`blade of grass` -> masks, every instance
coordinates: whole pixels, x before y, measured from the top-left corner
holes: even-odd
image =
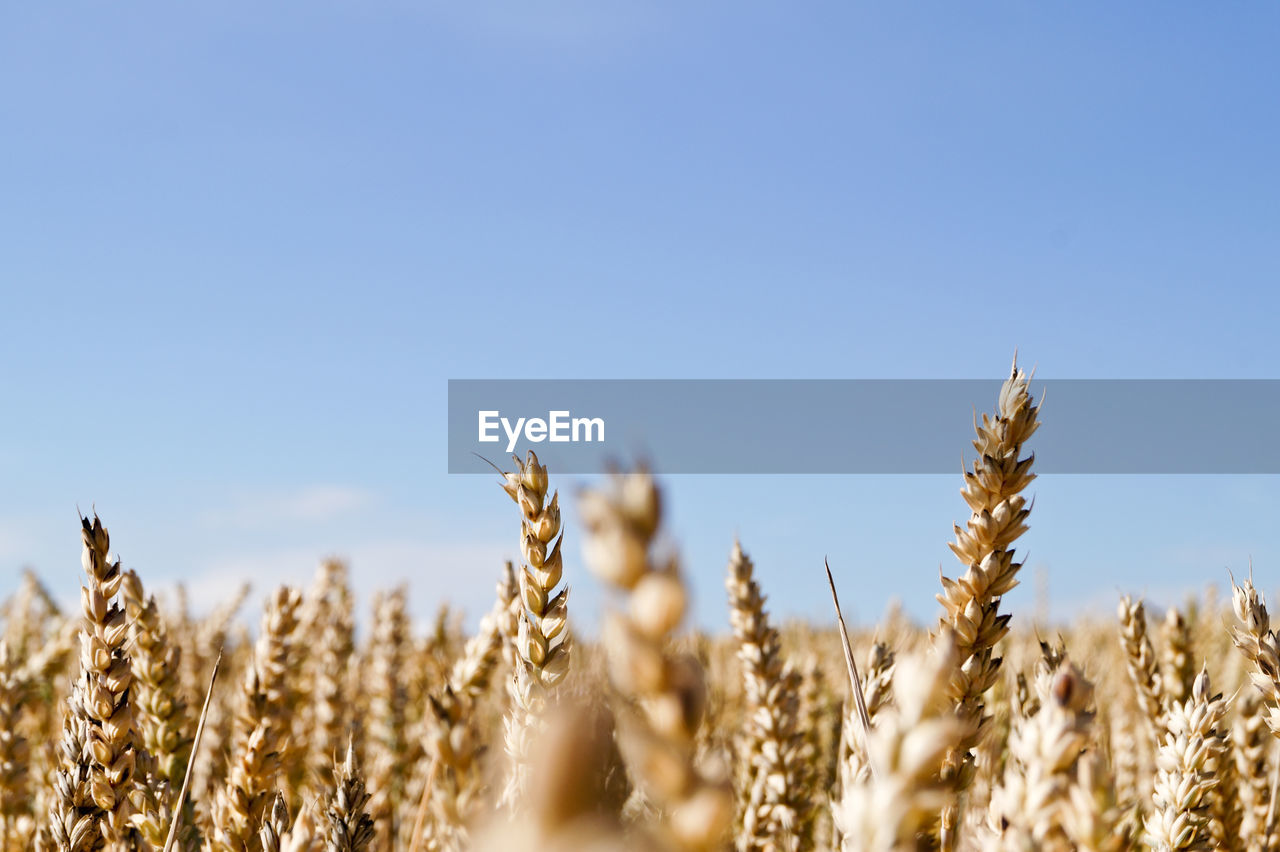
[[[844,620],[841,611],[836,588],[828,560],[824,557],[824,565],[834,604],[843,650],[857,710],[862,725],[863,739],[863,747],[867,750],[868,762],[874,775],[873,763],[870,759],[869,741],[870,727],[869,716],[866,707],[861,680],[857,668]]]
[[[190,782],[208,714],[212,695],[222,658],[222,650],[220,648],[211,673],[209,684],[193,742],[191,752],[180,792],[173,809],[174,814],[164,847],[162,852],[171,852],[181,820],[182,810],[189,791]]]
[[[426,782],[416,815],[409,852],[418,852],[423,840],[427,813],[432,791],[439,766],[439,756],[434,756],[431,761]]]

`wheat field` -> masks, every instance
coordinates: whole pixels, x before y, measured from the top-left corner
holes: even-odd
[[[0,664],[0,852],[195,849],[219,852],[489,850],[985,850],[1274,849],[1280,719],[1280,645],[1251,579],[1234,584],[1230,603],[1208,597],[1158,614],[1125,597],[1114,621],[1079,621],[1050,636],[1038,636],[1026,616],[1000,607],[1021,570],[1014,545],[1028,526],[1034,457],[1028,445],[1040,422],[1028,375],[1015,365],[991,411],[976,424],[973,459],[961,489],[971,514],[954,528],[955,570],[941,581],[938,621],[919,627],[896,615],[845,639],[835,616],[821,626],[774,623],[744,542],[726,542],[725,591],[732,634],[708,637],[686,628],[687,591],[675,544],[665,536],[660,484],[642,468],[617,473],[577,498],[585,562],[616,594],[595,642],[573,636],[573,609],[563,574],[561,509],[553,478],[532,452],[502,477],[519,563],[496,567],[494,606],[476,625],[464,625],[444,607],[426,635],[415,634],[404,588],[374,591],[367,637],[356,629],[353,580],[341,562],[324,562],[309,589],[281,588],[270,594],[254,632],[240,616],[248,590],[232,590],[211,614],[194,618],[181,598],[162,607],[137,575],[114,560],[107,529],[97,516],[82,520],[84,578],[79,612],[65,612],[38,578],[29,574],[4,606]]]

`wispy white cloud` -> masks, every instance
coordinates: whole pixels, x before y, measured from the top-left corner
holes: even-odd
[[[356,487],[328,484],[321,484],[283,493],[246,495],[236,498],[231,505],[207,510],[200,515],[201,524],[211,528],[260,529],[283,523],[320,523],[351,515],[372,505],[376,498],[372,492]]]
[[[311,583],[320,560],[333,556],[349,563],[351,579],[363,610],[367,610],[369,594],[376,589],[387,589],[404,582],[409,587],[411,612],[422,623],[430,618],[442,602],[463,610],[471,621],[490,607],[503,559],[510,556],[502,547],[488,544],[438,544],[410,539],[383,539],[364,542],[343,553],[323,553],[295,547],[236,552],[211,557],[184,577],[189,599],[196,610],[203,613],[231,597],[246,581],[252,585],[250,614],[270,591],[283,583],[304,588]],[[248,615],[250,623],[256,620],[256,615]]]

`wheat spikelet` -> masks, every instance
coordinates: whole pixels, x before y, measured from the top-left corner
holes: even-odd
[[[76,688],[68,698],[63,733],[59,746],[61,766],[53,778],[54,790],[50,803],[48,841],[51,848],[63,852],[98,852],[107,846],[103,828],[103,812],[93,797],[93,759],[90,753],[90,730],[92,724],[88,716],[79,706],[81,691]]]
[[[325,852],[365,852],[373,841],[376,833],[373,819],[366,809],[370,798],[356,764],[354,748],[348,748],[344,761],[335,768],[334,775],[336,783],[325,813],[328,828],[325,837]]]
[[[546,466],[539,464],[536,453],[529,451],[526,462],[514,457],[518,471],[504,474],[503,488],[521,509],[521,548],[523,563],[517,574],[521,604],[516,639],[518,662],[511,694],[513,701],[506,723],[506,748],[513,765],[502,800],[513,805],[525,792],[531,741],[542,727],[541,715],[545,705],[547,692],[560,684],[568,670],[570,645],[567,631],[567,586],[557,591],[563,572],[561,521],[557,492],[547,500],[549,484]]]
[[[314,810],[320,807],[320,800],[306,802],[297,815],[287,833],[281,837],[281,852],[325,852],[325,839],[318,827]]]
[[[1077,776],[1069,788],[1069,804],[1062,810],[1063,827],[1074,848],[1082,852],[1120,852],[1131,847],[1133,831],[1123,824],[1125,806],[1119,801],[1114,781],[1101,751],[1094,749],[1081,754],[1077,763]]]
[[[965,528],[955,526],[956,541],[949,546],[967,570],[958,581],[941,577],[943,592],[936,597],[945,609],[937,634],[953,629],[960,658],[949,689],[960,715],[973,721],[968,736],[948,757],[942,773],[958,793],[968,788],[973,776],[972,752],[984,727],[983,695],[996,681],[1001,659],[992,655],[995,644],[1007,633],[1010,616],[999,614],[1000,598],[1017,585],[1016,575],[1022,564],[1015,562],[1012,544],[1027,528],[1026,522],[1030,509],[1021,493],[1034,478],[1030,469],[1035,455],[1019,458],[1023,445],[1039,427],[1038,410],[1029,393],[1030,376],[1017,368],[1016,361],[1000,392],[995,417],[984,414],[980,425],[975,422],[977,456],[961,493],[973,513]],[[953,806],[944,811],[942,826],[944,843],[948,843],[958,814]]]
[[[742,803],[741,828],[735,840],[739,852],[756,852],[763,849],[796,850],[799,845],[801,824],[807,820],[811,806],[807,795],[810,774],[802,750],[805,743],[797,725],[800,676],[783,661],[778,633],[770,624],[764,606],[765,600],[753,575],[753,564],[736,541],[730,556],[726,580],[731,625],[738,644],[738,654],[742,667],[746,722],[739,748],[740,776],[738,799]]]
[[[277,793],[272,801],[272,805],[258,832],[258,841],[263,852],[281,852],[282,845],[281,838],[287,835],[289,824],[289,815],[287,805],[283,794]]]
[[[609,655],[611,680],[622,695],[636,698],[639,707],[619,709],[620,743],[627,763],[651,801],[662,811],[665,840],[676,850],[718,850],[734,813],[730,785],[712,780],[695,764],[695,739],[707,701],[702,669],[690,656],[673,654],[667,647],[670,636],[684,618],[688,598],[674,557],[656,563],[649,552],[661,523],[661,500],[652,476],[642,471],[613,475],[608,488],[584,492],[579,505],[587,535],[583,550],[589,566],[601,579],[626,593],[626,614],[614,614],[605,621],[603,643]]]

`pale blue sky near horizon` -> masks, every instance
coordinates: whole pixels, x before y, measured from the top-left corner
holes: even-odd
[[[486,606],[501,558],[516,556],[516,511],[490,477],[445,474],[445,389],[448,378],[1000,378],[1016,346],[1043,378],[1276,378],[1280,115],[1274,107],[1280,6],[1173,4],[775,4],[592,2],[231,2],[214,4],[14,4],[0,11],[0,279],[0,374],[5,394],[0,467],[0,595],[28,563],[69,601],[80,575],[76,508],[98,507],[121,557],[155,587],[186,580],[204,606],[251,577],[262,594],[275,582],[307,583],[320,556],[347,555],[361,583],[411,582],[416,615],[428,619],[442,588],[474,617]],[[960,570],[944,544],[967,512],[958,494],[960,446],[955,477],[670,477],[671,528],[694,584],[699,624],[724,626],[722,572],[733,535],[741,536],[780,615],[829,617],[820,561],[829,554],[852,614],[865,623],[896,597],[920,620],[934,617],[938,570]],[[1026,585],[1009,596],[1015,612],[1034,606],[1034,574],[1046,574],[1054,616],[1111,605],[1122,590],[1166,603],[1254,564],[1262,588],[1280,587],[1280,484],[1275,477],[1051,477],[1036,481]],[[589,625],[602,597],[582,568],[572,513],[566,546],[577,614]]]

